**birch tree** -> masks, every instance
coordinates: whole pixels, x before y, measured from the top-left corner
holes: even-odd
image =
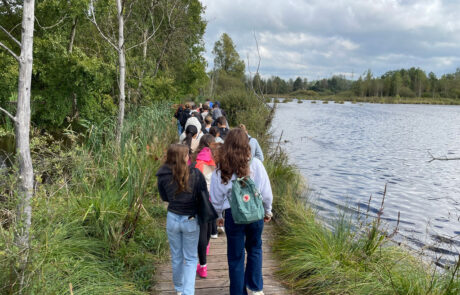
[[[119,87],[119,98],[118,113],[116,133],[116,142],[118,147],[120,148],[121,142],[121,137],[123,125],[125,108],[125,91],[126,69],[125,42],[124,33],[125,28],[124,27],[125,18],[124,20],[124,7],[125,1],[120,0],[116,0],[117,8],[118,34],[118,38],[117,42],[113,42],[101,29],[98,24],[96,20],[95,4],[93,0],[91,0],[90,7],[90,18],[93,23],[101,35],[118,53],[119,69],[118,85]]]
[[[27,264],[30,245],[30,233],[32,210],[31,205],[31,201],[33,197],[33,169],[30,151],[29,133],[30,129],[30,118],[31,114],[30,105],[31,83],[33,60],[33,39],[35,15],[35,0],[24,0],[23,7],[21,42],[14,38],[4,27],[0,28],[11,38],[13,42],[22,49],[19,56],[4,43],[0,42],[0,46],[11,54],[19,62],[18,94],[16,116],[14,116],[3,108],[0,108],[15,124],[16,149],[17,159],[19,166],[19,178],[18,201],[15,236],[15,243],[19,250],[19,254],[17,266],[17,271],[20,283],[19,288],[19,294],[21,294],[24,286],[25,271]]]

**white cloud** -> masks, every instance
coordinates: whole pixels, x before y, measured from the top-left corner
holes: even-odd
[[[213,45],[223,32],[227,32],[233,39],[241,56],[246,60],[248,53],[251,65],[256,63],[258,58],[255,47],[253,32],[258,36],[260,55],[262,59],[261,70],[264,75],[277,74],[285,78],[306,75],[310,79],[333,73],[350,72],[361,73],[370,68],[378,75],[390,70],[406,67],[420,67],[428,71],[435,71],[438,75],[453,71],[460,66],[460,1],[448,0],[319,0],[202,0],[207,7],[206,17],[209,21],[205,41],[207,50],[206,57],[211,68],[213,58],[211,54]]]

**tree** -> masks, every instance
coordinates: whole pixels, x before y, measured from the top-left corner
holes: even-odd
[[[372,83],[373,75],[371,70],[369,68],[365,74],[365,93],[366,96],[371,96],[372,94]]]
[[[293,83],[293,91],[301,90],[303,87],[303,83],[301,78],[299,77],[297,77],[295,81]]]
[[[432,95],[432,98],[436,97],[435,96],[435,91],[437,91],[437,88],[438,80],[436,76],[433,72],[430,72],[428,76],[429,83],[429,87],[431,91]]]
[[[113,42],[110,38],[105,35],[99,26],[96,20],[96,14],[94,9],[95,5],[94,1],[91,0],[90,9],[91,9],[90,14],[92,21],[97,28],[102,37],[116,50],[118,54],[119,70],[118,85],[119,91],[119,100],[117,121],[116,136],[116,142],[119,148],[121,144],[121,137],[123,125],[125,110],[125,94],[126,68],[125,41],[124,33],[125,31],[125,23],[124,12],[126,1],[116,0],[117,10],[118,31],[118,35],[117,42]]]
[[[31,201],[33,197],[33,168],[30,150],[30,142],[29,137],[31,112],[30,107],[31,86],[33,59],[33,40],[35,16],[35,0],[24,0],[23,7],[21,43],[1,27],[17,45],[21,47],[21,52],[19,57],[7,46],[0,42],[0,46],[6,50],[18,61],[19,65],[18,94],[16,116],[14,116],[2,108],[0,108],[15,124],[15,129],[17,158],[19,165],[19,182],[18,197],[17,222],[15,234],[15,242],[19,249],[18,273],[20,277],[19,294],[22,294],[25,276],[25,271],[28,260],[28,253],[30,246],[30,232],[32,212]]]
[[[399,95],[402,85],[402,80],[401,75],[399,71],[398,71],[394,74],[392,82],[393,95],[396,97],[399,97]]]
[[[243,78],[244,74],[245,66],[244,62],[241,60],[239,55],[232,40],[228,34],[223,33],[220,39],[215,43],[214,48],[212,53],[215,55],[214,62],[216,69],[223,71],[231,76],[239,78]]]

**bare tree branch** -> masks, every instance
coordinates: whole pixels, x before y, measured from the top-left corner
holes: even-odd
[[[428,150],[428,153],[431,157],[432,159],[429,161],[428,162],[430,163],[436,160],[445,161],[456,160],[460,160],[460,157],[448,158],[447,156],[441,157],[434,157]]]
[[[21,47],[21,43],[13,36],[2,26],[0,24],[0,29],[12,39],[17,45]]]
[[[155,28],[154,21],[152,17],[152,23],[153,31],[151,35],[147,37],[144,41],[137,44],[126,49],[127,51],[142,45],[146,43],[152,38],[155,36],[158,30],[163,22],[164,18],[164,15],[163,17],[156,29]]]
[[[4,48],[7,51],[19,62],[20,60],[18,56],[9,48],[1,42],[0,43],[0,47]]]
[[[91,17],[92,18],[88,17],[90,21],[94,24],[102,37],[118,52],[119,50],[119,48],[104,34],[97,23],[95,16],[94,5],[93,0],[91,0],[90,3],[90,11]]]
[[[265,98],[262,90],[261,87],[259,71],[261,62],[261,59],[259,47],[257,37],[255,32],[254,30],[253,35],[255,40],[258,57],[258,63],[256,73],[259,77],[258,84],[259,92],[261,95],[263,100]]]
[[[50,26],[47,26],[45,27],[40,24],[37,17],[35,17],[35,20],[40,28],[44,30],[52,29],[53,28],[59,25],[65,20],[69,17],[66,15],[62,18],[56,23]]]
[[[131,2],[130,6],[129,7],[128,13],[126,14],[125,18],[124,18],[126,22],[127,22],[131,15],[132,11],[132,7],[134,3],[135,2]],[[123,5],[124,8],[124,0],[122,5]]]
[[[16,117],[15,117],[10,113],[6,110],[0,107],[0,110],[4,112],[12,121],[17,122]]]

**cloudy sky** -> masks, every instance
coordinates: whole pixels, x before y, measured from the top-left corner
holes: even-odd
[[[257,54],[254,37],[254,31],[259,43],[261,59],[261,67],[260,71],[263,76],[277,75],[285,78],[306,77],[311,80],[338,74],[342,74],[355,79],[369,68],[378,76],[387,71],[402,68],[419,67],[428,72],[432,71],[438,75],[455,72],[456,68],[460,67],[460,0],[260,0],[201,0],[206,7],[205,17],[208,22],[207,31],[205,35],[206,56],[210,69],[213,64],[212,49],[215,41],[225,32],[232,38],[240,55],[246,61],[249,54],[249,62],[253,71],[257,61]]]

